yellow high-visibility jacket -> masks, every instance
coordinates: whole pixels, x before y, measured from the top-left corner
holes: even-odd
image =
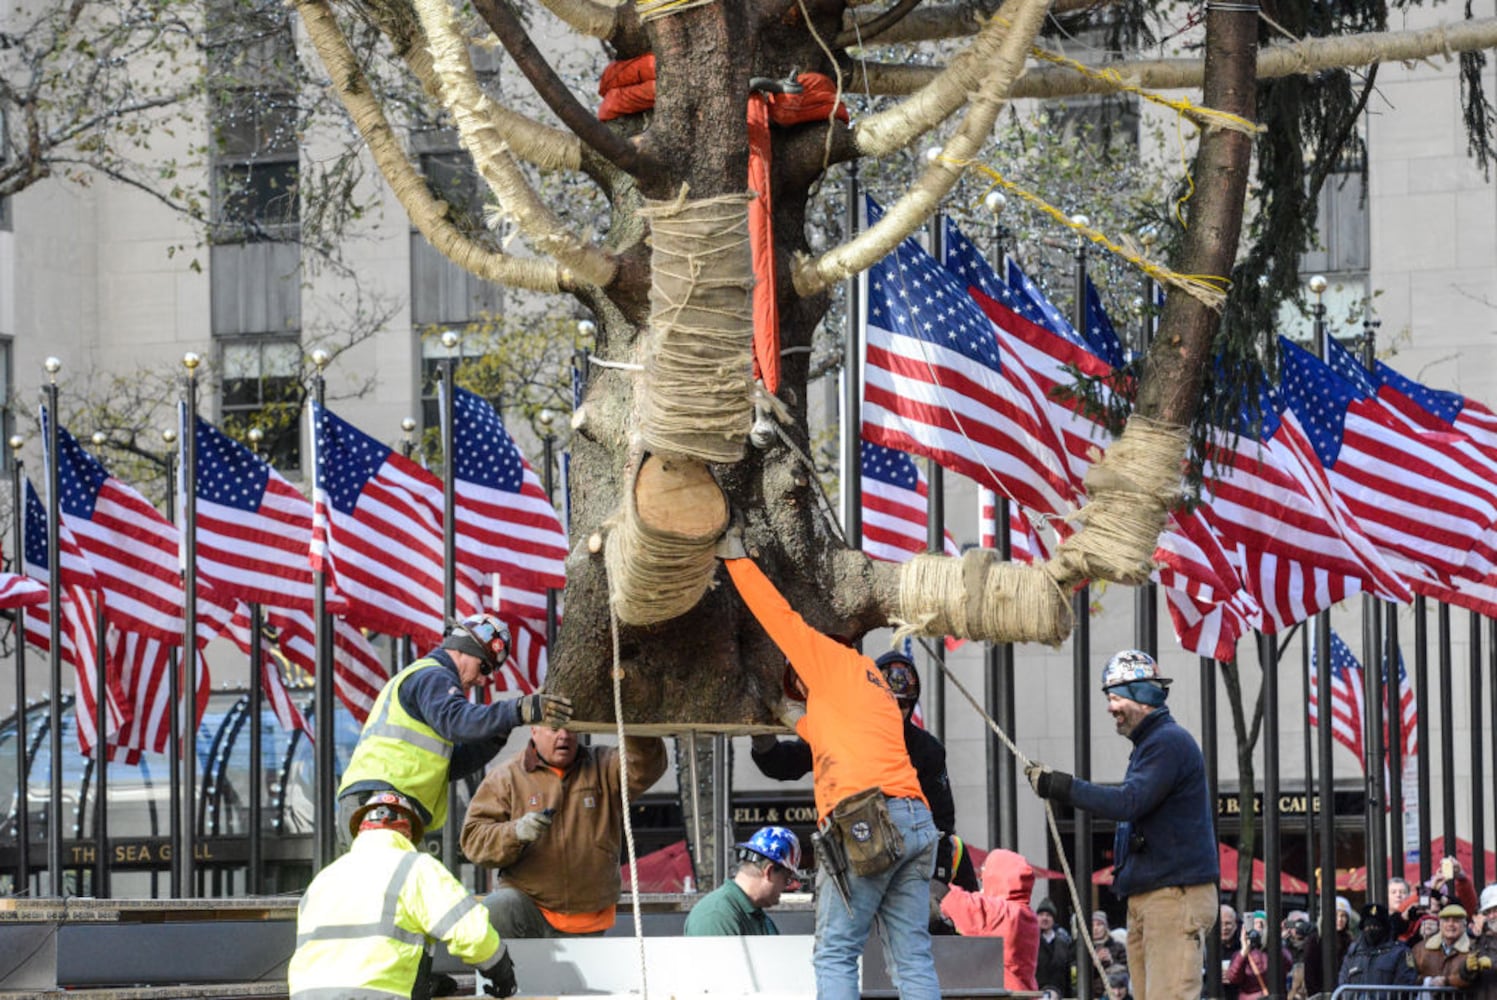
[[[388,1000],[410,997],[423,954],[440,939],[455,957],[484,971],[502,957],[500,938],[489,922],[487,909],[435,858],[415,849],[409,840],[394,830],[372,829],[359,833],[349,852],[320,872],[305,892],[298,908],[297,949],[287,969],[291,1000]]]
[[[426,827],[428,832],[440,829],[447,819],[449,774],[453,743],[405,711],[398,696],[400,687],[419,670],[441,667],[436,660],[426,657],[416,661],[398,673],[382,689],[362,730],[359,741],[340,782],[340,792],[358,782],[373,779],[383,782],[417,802],[431,818]]]

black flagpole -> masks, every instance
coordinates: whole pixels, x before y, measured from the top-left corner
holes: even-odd
[[[1212,841],[1219,844],[1219,766],[1217,712],[1217,685],[1218,663],[1213,657],[1199,657],[1199,669],[1201,684],[1202,733],[1201,746],[1205,768],[1212,825]],[[1221,943],[1219,931],[1219,907],[1218,913],[1205,937],[1206,968],[1208,973],[1205,977],[1205,996],[1218,999],[1224,994],[1220,975],[1210,975],[1211,970],[1219,970],[1221,959]]]
[[[197,725],[196,694],[198,687],[196,537],[197,439],[195,423],[197,411],[197,369],[201,359],[197,354],[188,351],[182,362],[186,372],[183,417],[180,424],[183,519],[180,527],[184,544],[183,586],[184,602],[182,657],[183,690],[180,703],[182,739],[181,743],[183,792],[180,803],[184,848],[175,857],[178,865],[183,898],[194,898],[199,894],[196,882],[197,796]]]
[[[28,745],[27,730],[25,608],[16,610],[16,671],[15,680],[16,702],[16,773],[18,778],[16,827],[17,843],[17,861],[14,891],[17,896],[28,895],[30,878],[29,851],[30,840],[28,771],[27,762]],[[19,435],[14,435],[8,440],[12,453],[13,534],[16,572],[25,572],[24,535],[25,500],[23,463],[20,455],[25,440]]]
[[[1440,716],[1441,721],[1442,815],[1444,857],[1456,858],[1456,798],[1454,767],[1455,762],[1452,641],[1450,604],[1440,601],[1437,606],[1438,671],[1441,701]]]
[[[1428,667],[1428,639],[1427,602],[1424,595],[1416,595],[1414,600],[1415,648],[1414,665],[1415,675],[1417,752],[1416,763],[1418,796],[1417,809],[1419,864],[1419,880],[1422,885],[1431,878],[1432,817],[1431,813],[1429,759],[1431,754]]]
[[[1472,610],[1469,614],[1469,666],[1470,680],[1469,703],[1471,726],[1470,759],[1472,763],[1471,789],[1472,793],[1472,824],[1471,828],[1472,866],[1469,874],[1475,886],[1484,886],[1486,882],[1485,851],[1485,815],[1484,764],[1482,750],[1485,717],[1482,708],[1482,616]]]
[[[988,772],[995,775],[996,794],[988,797],[988,842],[1009,850],[1018,850],[1017,766],[1015,757],[994,733],[989,733],[985,741]],[[1012,739],[1016,734],[1015,688],[1013,644],[1004,642],[986,643],[984,683],[986,711]],[[999,557],[1006,562],[1012,560],[1011,505],[1009,498],[995,491],[993,531]],[[1006,198],[1001,191],[994,190],[985,195],[984,206],[995,216],[991,255],[994,265],[1001,273],[1004,263],[1004,245],[1009,232],[999,217],[1006,206]]]
[[[1369,594],[1363,594],[1363,671],[1365,716],[1364,722],[1365,768],[1366,869],[1368,873],[1368,898],[1374,900],[1386,899],[1388,862],[1385,827],[1382,821],[1386,803],[1384,777],[1385,679],[1379,660],[1384,602]],[[1369,316],[1364,320],[1361,346],[1363,366],[1370,372],[1376,369],[1375,334],[1378,323]]]
[[[314,604],[313,611],[316,639],[316,671],[314,679],[315,789],[315,805],[314,870],[320,870],[332,862],[337,854],[335,766],[334,682],[332,656],[332,626],[326,606],[327,577],[325,570],[314,570]],[[323,407],[325,399],[324,370],[331,357],[324,349],[312,351],[314,399],[319,410]],[[315,448],[316,430],[314,425],[313,436]]]
[[[182,898],[181,869],[176,859],[183,853],[182,806],[182,759],[178,748],[182,742],[181,715],[179,709],[182,688],[180,672],[181,652],[180,647],[172,647],[168,652],[168,698],[171,708],[168,714],[168,766],[169,802],[168,839],[170,857],[169,878],[169,890],[171,898]],[[177,523],[176,500],[176,450],[166,452],[165,503],[166,517],[173,523]],[[162,431],[162,439],[169,445],[178,445],[178,432],[174,427]]]
[[[1094,682],[1090,662],[1090,587],[1083,584],[1073,595],[1074,631],[1073,635],[1074,717],[1075,776],[1087,780],[1091,777],[1090,691]],[[1092,822],[1090,813],[1077,809],[1074,813],[1075,835],[1075,870],[1081,885],[1089,888],[1092,868]],[[1078,333],[1085,331],[1087,252],[1085,240],[1078,237],[1074,253],[1074,295],[1073,310],[1074,324]],[[1090,962],[1077,961],[1077,996],[1092,996],[1093,970]],[[1081,933],[1087,933],[1089,912],[1077,913]],[[1088,908],[1092,898],[1090,892],[1083,892],[1084,910]],[[1083,226],[1088,223],[1084,216],[1074,216],[1072,221]]]
[[[1332,708],[1331,623],[1329,610],[1316,614],[1316,647],[1319,771],[1321,814],[1320,847],[1320,936],[1322,941],[1330,941],[1335,933],[1335,875],[1336,871],[1334,777]],[[1309,280],[1310,289],[1317,296],[1313,310],[1316,355],[1323,360],[1327,357],[1328,335],[1326,324],[1326,308],[1322,299],[1327,280],[1318,274]],[[1335,966],[1334,948],[1322,948],[1322,982],[1333,983],[1339,970]]]
[[[1402,682],[1399,677],[1400,656],[1399,652],[1397,608],[1390,604],[1385,615],[1381,659],[1386,704],[1389,807],[1387,842],[1393,876],[1404,877],[1406,857],[1404,831],[1405,799],[1402,780],[1404,735],[1403,731]]]
[[[264,613],[260,603],[252,603],[248,605],[251,632],[249,705],[248,710],[250,727],[248,797],[248,851],[246,889],[251,896],[263,894],[263,780],[262,776],[263,756],[264,634]],[[252,452],[260,459],[259,447],[264,435],[259,427],[251,427],[247,435]]]
[[[1284,983],[1283,954],[1280,943],[1282,848],[1279,804],[1280,781],[1279,654],[1275,637],[1259,633],[1258,642],[1260,666],[1263,673],[1264,729],[1264,807],[1262,811],[1264,836],[1265,898],[1267,929],[1264,944],[1268,957],[1268,981],[1272,984]],[[1278,990],[1270,989],[1270,997],[1278,997]]]
[[[456,618],[456,572],[455,447],[455,353],[461,339],[456,331],[448,330],[441,334],[441,343],[449,350],[441,365],[442,393],[441,435],[442,439],[444,504],[443,525],[444,575],[443,584],[444,632]],[[459,860],[457,830],[459,823],[457,817],[458,797],[455,783],[448,783],[448,818],[442,829],[443,862],[450,871],[457,872]],[[496,592],[494,612],[499,614],[499,598]]]
[[[46,825],[49,895],[59,897],[64,895],[62,808],[63,796],[61,693],[62,677],[60,559],[60,495],[57,373],[61,367],[60,359],[48,357],[44,364],[49,380],[45,390],[46,439],[47,443],[48,567],[50,594],[50,692],[49,713],[50,794]]]
[[[96,783],[94,826],[95,851],[93,876],[94,882],[93,895],[98,898],[110,898],[108,811],[108,746],[107,742],[108,708],[107,682],[108,676],[107,624],[104,603],[101,598],[95,602],[95,642],[94,715],[95,734],[93,763],[97,778]],[[107,443],[107,434],[96,431],[92,438],[94,445],[100,447]]]
[[[946,647],[944,640],[926,644],[927,653],[931,659],[931,666],[923,690],[929,731],[941,742],[945,742]],[[935,460],[927,460],[927,552],[934,555],[945,554],[945,489],[944,468]],[[938,211],[929,219],[928,232],[929,253],[937,262],[944,261],[943,216]]]

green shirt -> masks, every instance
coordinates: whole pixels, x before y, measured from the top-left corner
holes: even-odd
[[[688,915],[682,932],[687,936],[778,935],[778,930],[768,915],[761,909],[754,907],[742,889],[734,881],[730,880],[698,901]]]

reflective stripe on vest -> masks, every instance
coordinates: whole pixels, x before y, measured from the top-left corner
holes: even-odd
[[[475,897],[469,896],[457,904],[432,925],[429,931],[431,937],[440,940],[444,940],[455,925],[469,913],[481,906]]]
[[[425,949],[426,935],[400,928],[396,923],[400,898],[413,867],[421,855],[413,850],[405,854],[397,864],[385,888],[379,919],[373,923],[323,925],[297,936],[297,949],[312,941],[346,940],[379,937],[393,940]]]
[[[450,762],[454,746],[428,725],[409,714],[400,703],[399,694],[403,684],[421,670],[444,669],[439,661],[429,657],[416,661],[398,674],[382,689],[342,778],[340,792],[359,782],[369,781],[394,788],[417,802],[431,820],[426,824],[429,831],[439,829],[446,821]]]

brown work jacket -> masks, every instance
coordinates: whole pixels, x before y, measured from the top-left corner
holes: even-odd
[[[521,890],[543,909],[561,913],[592,913],[617,903],[621,889],[620,858],[622,831],[619,754],[613,746],[583,746],[564,776],[541,762],[532,744],[519,756],[489,773],[477,789],[464,819],[460,842],[464,855],[473,862],[498,869],[499,884]],[[639,795],[662,776],[667,765],[666,750],[661,738],[625,738],[631,797]],[[556,810],[551,826],[532,844],[521,843],[514,835],[515,822],[526,813],[547,808]]]

